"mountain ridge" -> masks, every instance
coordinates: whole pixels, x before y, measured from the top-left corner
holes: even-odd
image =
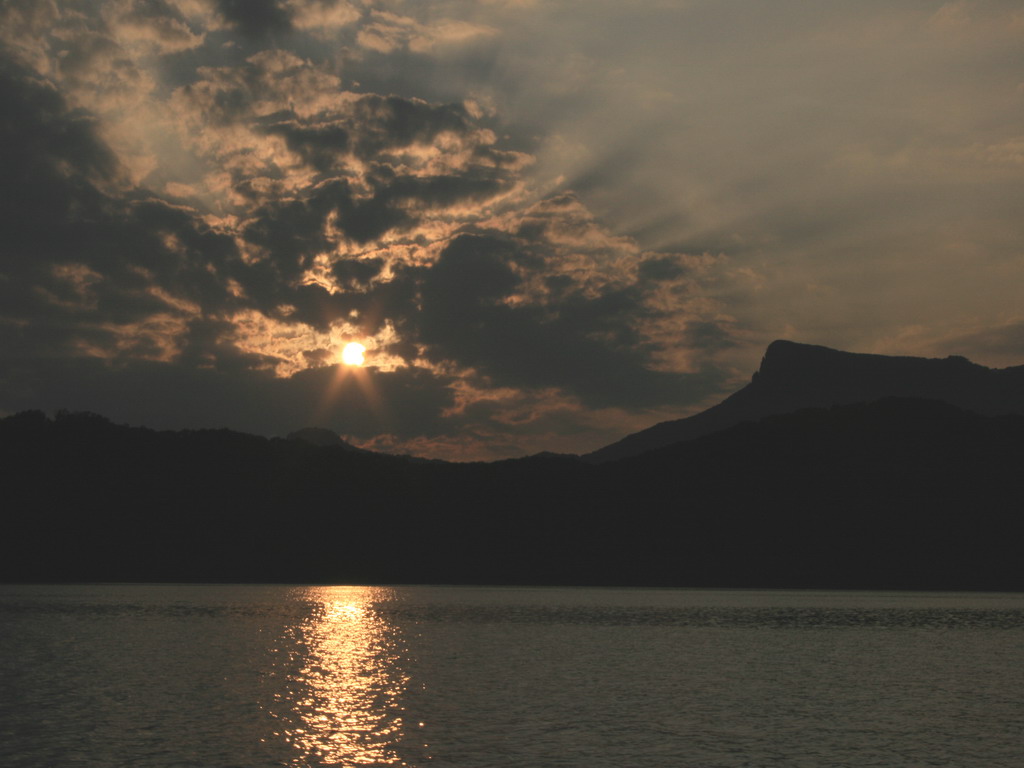
[[[599,463],[625,458],[712,433],[740,423],[803,409],[874,401],[886,397],[906,397],[938,400],[984,415],[1024,412],[1024,366],[990,369],[958,356],[943,358],[925,358],[848,352],[785,340],[775,340],[768,346],[759,367],[748,384],[718,404],[691,416],[659,423],[581,457],[588,462]]]
[[[622,586],[1024,590],[1018,545],[1024,532],[1019,476],[1024,460],[1024,416],[983,416],[942,402],[890,397],[871,403],[805,409],[743,424],[638,456],[597,465],[560,456],[459,464],[317,447],[300,440],[270,439],[222,430],[163,432],[114,424],[94,414],[59,414],[54,420],[34,411],[0,419],[0,462],[6,469],[5,537],[0,537],[0,582],[138,581],[161,582],[550,584]]]

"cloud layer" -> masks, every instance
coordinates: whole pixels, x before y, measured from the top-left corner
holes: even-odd
[[[362,446],[450,458],[495,458],[545,449],[586,451],[654,422],[710,404],[748,375],[767,340],[780,336],[868,351],[965,355],[998,365],[1024,360],[1014,282],[1021,272],[1022,143],[1024,18],[1013,5],[995,2],[803,7],[741,3],[594,5],[585,18],[564,2],[429,3],[314,0],[117,0],[81,3],[11,1],[0,7],[2,137],[0,303],[0,409],[75,407],[158,427],[223,426],[277,435],[305,425],[329,426]],[[367,345],[367,368],[341,366],[340,349],[353,339]]]

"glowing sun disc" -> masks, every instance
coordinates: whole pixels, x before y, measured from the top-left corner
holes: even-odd
[[[364,362],[365,345],[355,342],[351,342],[344,347],[342,353],[342,360],[346,365],[355,366],[361,366]]]

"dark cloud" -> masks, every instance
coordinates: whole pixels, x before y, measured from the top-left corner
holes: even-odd
[[[433,105],[419,99],[406,98],[395,96],[369,95],[358,100],[353,111],[353,119],[363,127],[357,146],[358,153],[363,157],[371,157],[395,147],[407,147],[416,143],[427,144],[443,132],[465,134],[472,129],[468,116],[463,106],[454,104]]]
[[[730,326],[682,309],[694,296],[694,268],[679,254],[651,254],[605,230],[571,193],[539,194],[523,174],[531,159],[509,148],[479,105],[346,90],[336,64],[289,47],[312,17],[295,4],[218,2],[217,10],[245,42],[224,47],[233,33],[222,29],[209,41],[198,10],[185,18],[166,2],[129,2],[62,34],[47,75],[21,62],[0,68],[0,101],[9,107],[0,123],[4,238],[0,277],[0,411],[66,408],[99,412],[119,421],[169,428],[216,426],[280,435],[305,425],[329,427],[367,445],[471,458],[579,445],[588,449],[620,435],[586,413],[596,407],[624,422],[701,400],[723,383],[708,359],[692,356],[684,370],[663,355],[673,332],[711,350],[725,347]],[[421,52],[479,30],[422,25],[407,33],[403,45]],[[367,342],[369,366],[357,371],[336,366],[341,345],[354,338]],[[153,105],[169,92],[171,109]]]
[[[332,274],[341,286],[358,290],[367,287],[371,280],[379,275],[384,266],[383,260],[378,258],[355,260],[340,260],[332,266]]]
[[[229,23],[245,37],[259,39],[287,33],[292,30],[291,13],[275,0],[217,0],[217,9],[225,19]]]
[[[639,275],[642,279],[653,281],[670,280],[681,277],[687,273],[686,267],[677,259],[667,256],[662,256],[647,259],[640,263],[638,269]]]
[[[229,322],[207,318],[195,318],[188,322],[180,339],[180,351],[175,361],[176,365],[191,368],[214,370],[222,374],[238,374],[248,371],[261,371],[270,368],[279,361],[270,356],[241,352],[230,341],[234,334],[234,326]]]
[[[241,233],[247,241],[266,250],[269,260],[275,265],[276,273],[273,277],[275,283],[294,281],[309,264],[310,259],[331,245],[324,235],[324,225],[327,215],[341,206],[351,206],[351,194],[345,181],[335,181],[321,187],[305,198],[268,203],[253,212],[252,218]]]
[[[699,321],[688,324],[680,341],[684,347],[708,352],[713,352],[725,349],[735,348],[738,344],[728,325],[720,322]]]
[[[435,266],[422,272],[419,310],[412,321],[429,358],[437,362],[451,360],[479,372],[498,386],[537,388],[556,387],[574,393],[589,407],[605,407],[625,401],[641,407],[691,401],[697,392],[709,392],[721,384],[720,377],[710,372],[699,375],[660,371],[651,369],[651,350],[636,331],[635,324],[652,315],[636,285],[608,291],[594,297],[576,292],[551,305],[508,303],[522,281],[511,265],[522,253],[513,239],[464,235],[451,242]]]
[[[20,348],[30,343],[43,355],[72,354],[84,348],[109,357],[149,357],[165,355],[173,339],[156,340],[168,333],[170,317],[183,318],[187,313],[177,301],[195,305],[196,311],[223,312],[229,299],[217,270],[238,256],[230,239],[213,233],[195,214],[154,198],[104,193],[120,181],[120,169],[112,153],[97,135],[94,121],[78,110],[70,109],[52,86],[9,64],[0,69],[0,98],[11,109],[9,118],[1,123],[0,156],[7,171],[0,180],[4,237],[0,284],[0,316],[19,330]],[[160,316],[163,328],[137,333],[134,327]]]
[[[115,155],[97,138],[97,121],[86,112],[69,108],[64,98],[51,84],[6,58],[0,58],[0,100],[7,116],[0,124],[3,139],[0,149],[4,172],[1,178],[4,205],[1,213],[8,224],[33,235],[42,234],[48,223],[69,216],[75,208],[85,213],[102,205],[102,200],[91,189],[91,181],[109,181],[117,174],[118,166]]]
[[[9,322],[40,321],[50,317],[50,329],[69,326],[77,305],[95,300],[87,295],[94,276],[81,274],[76,286],[73,273],[63,279],[53,268],[72,259],[81,234],[93,221],[109,217],[112,202],[93,185],[111,180],[118,173],[116,159],[97,137],[94,121],[87,115],[70,109],[54,87],[7,60],[0,64],[0,99],[7,116],[0,123],[0,163],[5,171],[0,176],[0,227],[3,231],[3,257],[0,268],[0,312]]]
[[[166,0],[130,0],[118,6],[109,14],[111,26],[117,31],[123,32],[127,40],[136,43],[141,42],[146,43],[162,52],[176,52],[196,47],[202,42],[202,37],[194,33],[187,19],[176,6]]]
[[[454,104],[431,104],[415,98],[361,94],[340,105],[336,111],[302,117],[290,110],[268,116],[261,120],[267,133],[284,136],[290,148],[306,157],[319,159],[318,168],[325,170],[338,167],[328,160],[350,151],[361,159],[376,159],[391,150],[429,143],[444,131],[463,136],[476,130],[463,105]],[[230,102],[241,103],[246,96],[240,87],[231,91]],[[261,76],[254,65],[245,80],[250,82]],[[249,98],[258,97],[256,93],[249,93]]]
[[[396,152],[418,146],[428,146],[445,134],[473,143],[471,162],[479,172],[485,168],[492,170],[515,161],[515,156],[481,141],[479,129],[462,104],[430,104],[415,98],[364,94],[350,99],[333,111],[327,111],[308,117],[301,117],[289,110],[257,119],[255,123],[267,134],[281,136],[289,148],[323,174],[347,170],[346,159],[349,154],[361,160],[381,164],[406,162],[396,157]],[[247,95],[240,90],[235,90],[217,105],[222,109],[231,104],[233,110],[241,111]],[[248,99],[257,95],[250,93]]]
[[[443,208],[455,205],[464,201],[482,201],[495,196],[505,185],[506,179],[499,173],[473,168],[459,174],[426,176],[397,175],[384,181],[376,197],[382,200],[415,203],[427,208]]]
[[[267,133],[279,135],[284,138],[289,149],[300,155],[305,162],[322,173],[336,172],[343,164],[343,156],[351,149],[350,130],[343,122],[323,123],[302,126],[297,120],[292,119],[285,122],[273,123],[266,128]]]
[[[185,18],[177,8],[165,0],[132,0],[128,5],[128,10],[120,17],[125,19],[150,22],[154,21],[159,22],[168,21],[174,23],[175,28],[186,23]]]

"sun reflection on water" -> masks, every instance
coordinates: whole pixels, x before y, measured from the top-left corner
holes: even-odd
[[[274,695],[270,715],[277,721],[274,734],[295,749],[292,766],[322,765],[397,766],[407,765],[400,752],[407,752],[403,697],[411,681],[403,668],[404,646],[400,631],[380,615],[379,604],[394,599],[393,591],[385,588],[357,587],[316,587],[297,590],[296,598],[310,607],[305,618],[286,628],[282,646],[283,685]],[[424,744],[418,742],[416,750],[422,758]]]

